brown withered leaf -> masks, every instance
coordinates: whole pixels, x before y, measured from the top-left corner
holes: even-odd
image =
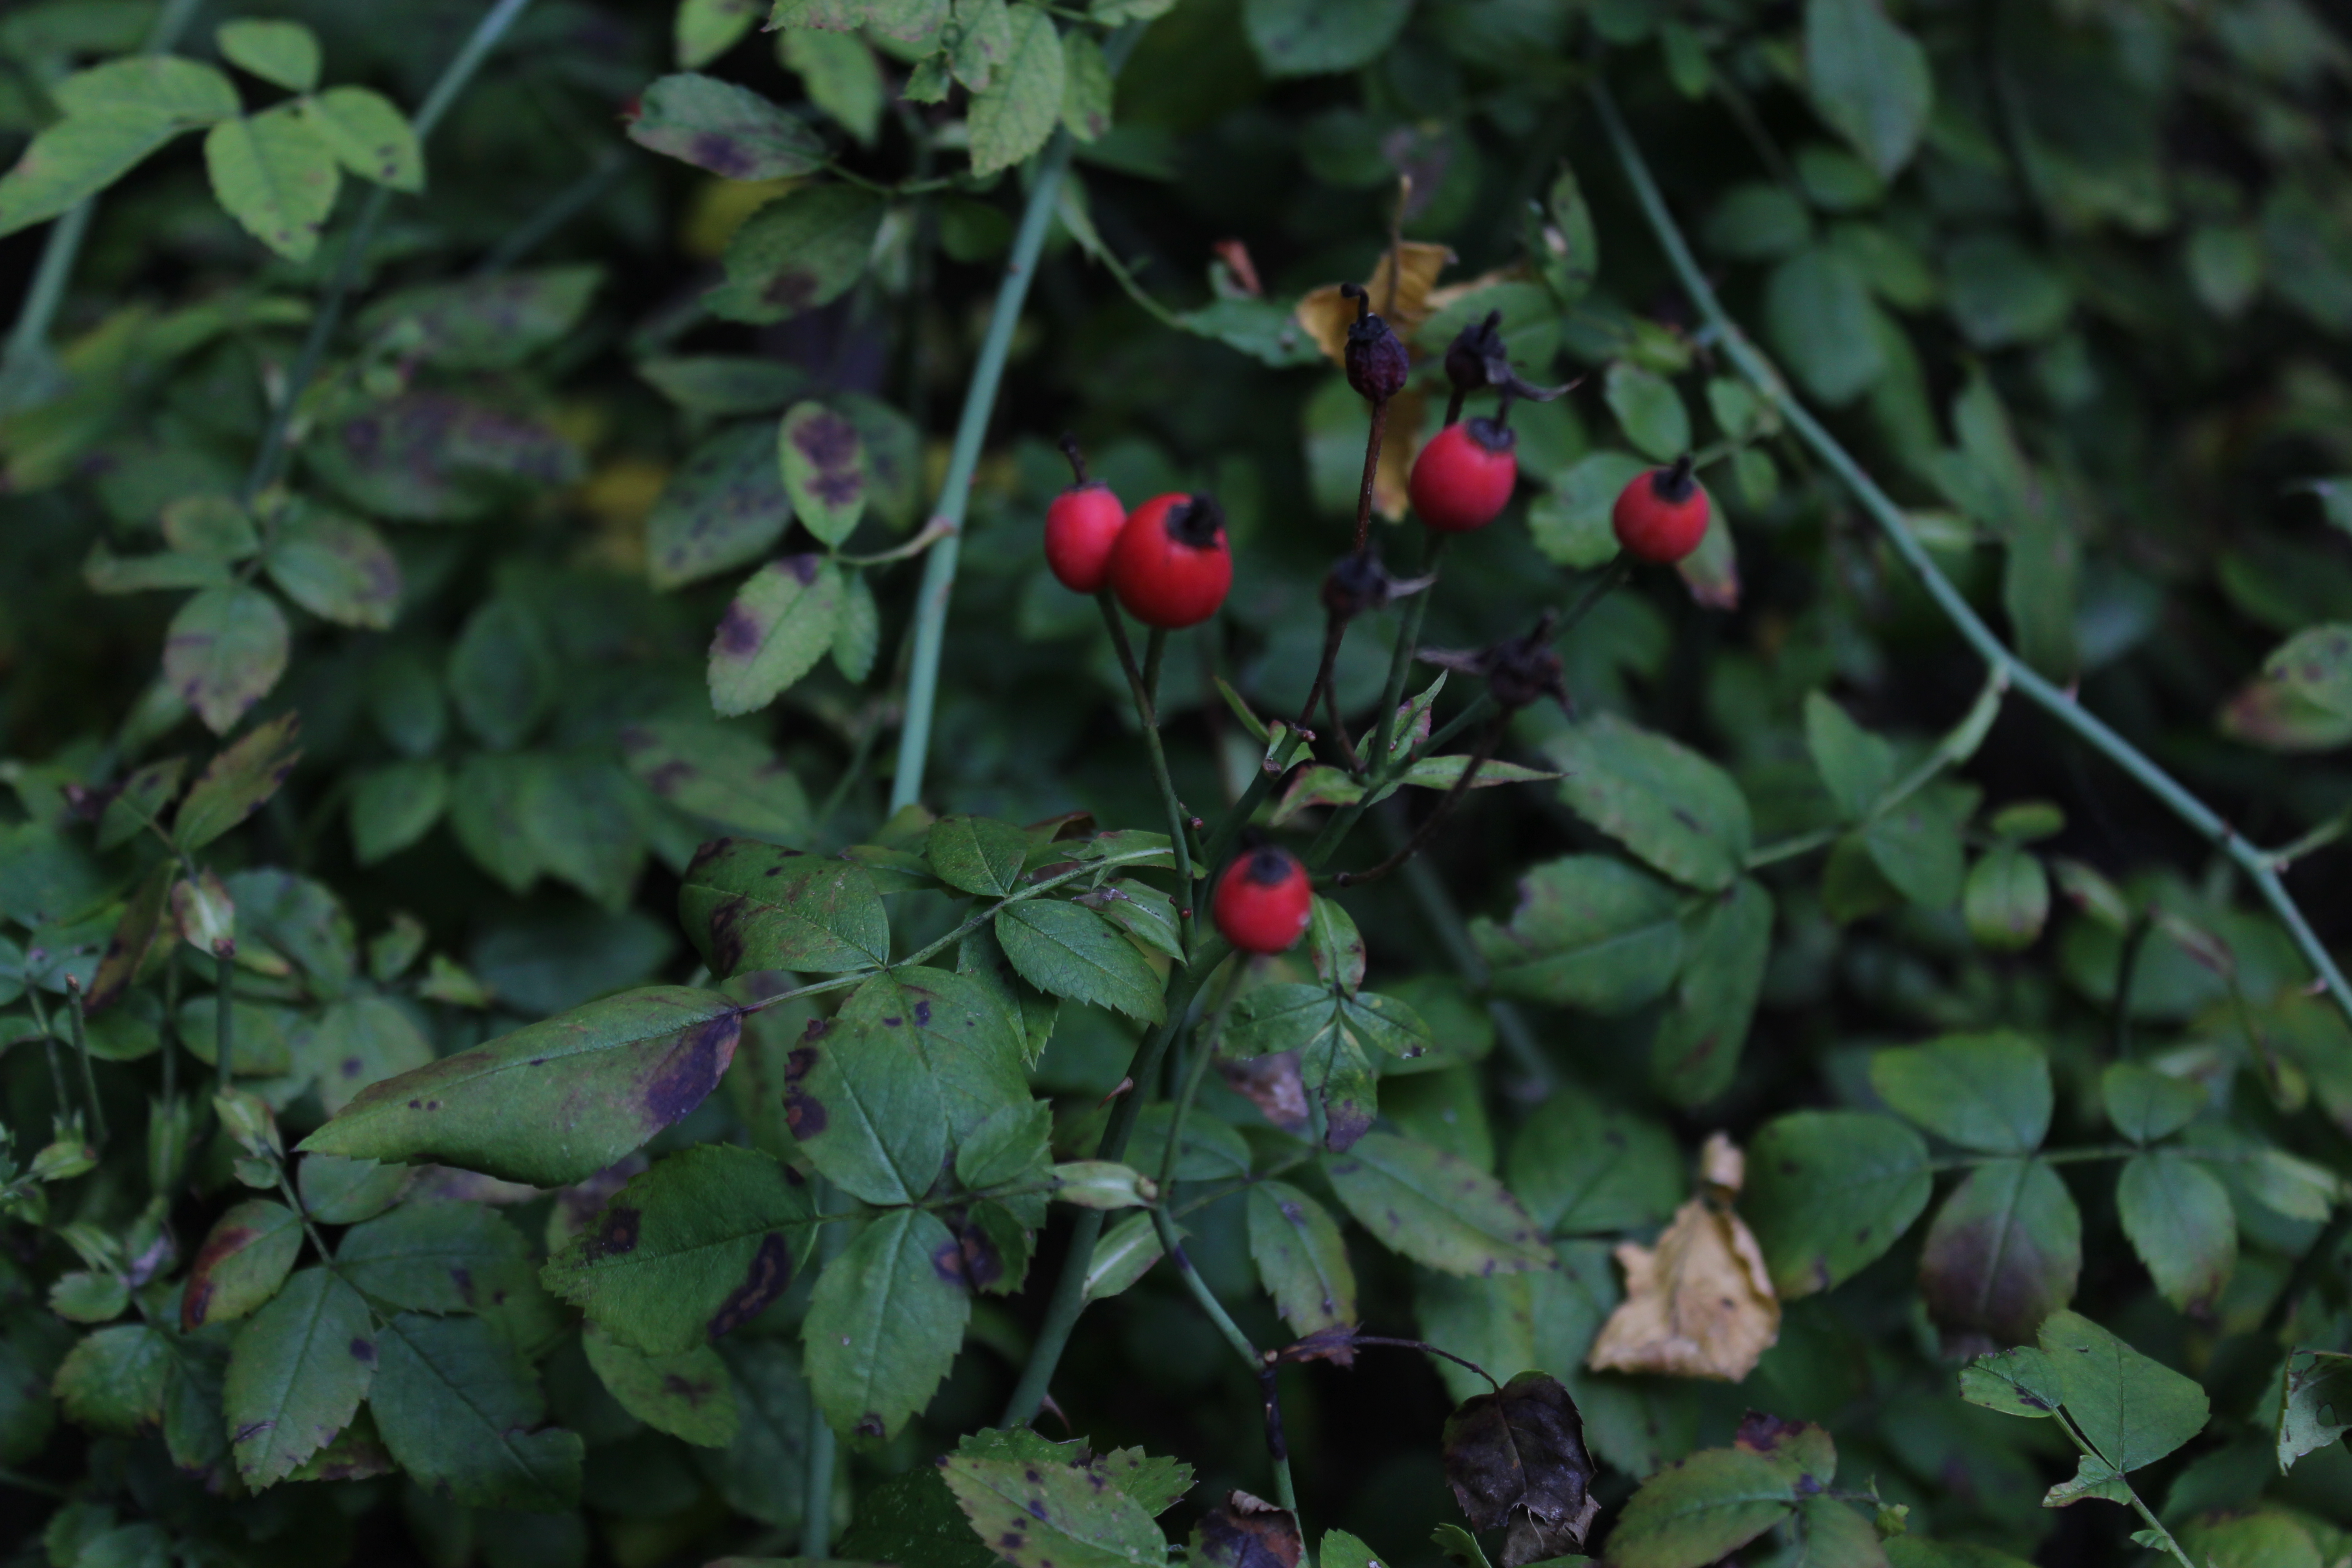
[[[1524,1371],[1496,1393],[1475,1396],[1458,1405],[1443,1428],[1442,1449],[1446,1479],[1473,1529],[1483,1531],[1508,1525],[1501,1568],[1517,1568],[1580,1548],[1599,1509],[1590,1491],[1594,1467],[1583,1442],[1580,1412],[1564,1386],[1548,1373]]]
[[[1310,1113],[1297,1053],[1292,1049],[1245,1059],[1217,1058],[1215,1065],[1229,1088],[1255,1104],[1272,1124],[1285,1132],[1298,1134],[1310,1125]]]
[[[1191,1560],[1222,1568],[1297,1568],[1303,1553],[1303,1541],[1297,1519],[1288,1510],[1236,1489],[1195,1524],[1191,1539]]]
[[[1721,1133],[1711,1135],[1702,1157],[1702,1193],[1683,1205],[1654,1249],[1625,1242],[1614,1253],[1625,1274],[1626,1297],[1604,1325],[1586,1361],[1592,1370],[1616,1370],[1741,1382],[1763,1352],[1777,1341],[1780,1311],[1758,1243],[1729,1205],[1740,1184],[1745,1164],[1739,1151]]]
[[[1434,311],[1430,299],[1438,275],[1454,255],[1444,244],[1407,241],[1392,251],[1383,251],[1366,287],[1371,307],[1400,337],[1410,342],[1414,330]],[[1295,309],[1295,318],[1336,366],[1342,363],[1348,326],[1356,320],[1356,303],[1341,295],[1339,282],[1310,290]],[[1393,264],[1401,257],[1401,269]],[[1391,408],[1392,424],[1397,411]]]

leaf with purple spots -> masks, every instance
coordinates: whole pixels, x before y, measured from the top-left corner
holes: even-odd
[[[357,1290],[323,1267],[299,1270],[275,1298],[239,1330],[232,1347],[223,1397],[232,1454],[240,1478],[256,1490],[278,1482],[349,1425],[377,1369],[377,1350],[369,1307]]]
[[[370,1087],[300,1144],[301,1151],[390,1161],[436,1160],[507,1180],[552,1186],[580,1181],[631,1152],[698,1106],[717,1084],[732,1058],[742,1024],[739,1005],[716,992],[665,984],[619,993]]]
[[[291,710],[257,727],[215,756],[190,789],[173,821],[173,847],[185,853],[202,848],[243,822],[277,792],[301,754],[298,743],[299,717]]]
[[[173,617],[167,633],[163,658],[163,679],[215,734],[226,734],[281,679],[289,658],[289,632],[282,612],[269,595],[247,584],[207,588],[187,599]]]
[[[726,429],[698,445],[669,478],[646,521],[646,559],[649,580],[656,590],[667,590],[754,561],[773,547],[793,518],[793,508],[780,474],[770,433],[762,424],[743,423]]]
[[[402,1205],[348,1230],[336,1247],[338,1273],[372,1300],[392,1309],[485,1315],[505,1327],[527,1329],[554,1310],[541,1291],[524,1234],[493,1209],[470,1202],[420,1201]]]
[[[940,1219],[925,1210],[898,1209],[884,1213],[868,1224],[819,1277],[802,1331],[812,1388],[820,1409],[837,1432],[868,1437],[890,1438],[928,1403],[961,1346],[971,1310],[959,1242]]]
[[[778,428],[778,457],[784,485],[797,516],[809,531],[828,545],[838,545],[853,531],[866,507],[868,475],[862,437],[855,423],[818,403],[803,401],[787,412]]]
[[[1168,1543],[1146,1506],[1106,1481],[1095,1467],[1070,1462],[1085,1450],[1074,1444],[1068,1456],[985,1458],[960,1451],[940,1460],[944,1475],[977,1536],[1004,1561],[1021,1568],[1162,1568]]]
[[[823,142],[808,126],[766,98],[748,89],[699,73],[683,72],[661,77],[646,87],[625,120],[627,135],[640,145],[733,181],[765,181],[805,175],[820,166],[825,155]]]
[[[1249,1247],[1262,1282],[1284,1321],[1301,1336],[1328,1328],[1355,1325],[1358,1320],[1356,1280],[1338,1224],[1319,1201],[1288,1184],[1266,1182],[1250,1187],[1247,1201]]]
[[[889,929],[887,912],[868,870],[851,862],[747,839],[719,838],[703,844],[687,872],[679,894],[679,918],[686,933],[718,979],[766,969],[826,973],[878,967],[888,960]]]
[[[320,1101],[330,1114],[341,1110],[366,1088],[393,1075],[424,1067],[436,1059],[432,1043],[404,1006],[390,996],[379,994],[348,997],[331,1005],[299,1044],[301,1054],[315,1071]]]
[[[740,1415],[729,1369],[717,1352],[705,1344],[677,1354],[654,1355],[622,1342],[593,1321],[583,1329],[583,1347],[600,1381],[625,1410],[652,1426],[699,1447],[726,1448],[733,1443],[740,1428]]]
[[[325,619],[343,625],[380,630],[391,628],[402,601],[403,580],[398,563],[382,536],[370,525],[331,512],[314,510],[299,512],[280,521],[264,560],[272,582],[299,606]]]
[[[543,1283],[624,1344],[650,1355],[679,1355],[742,1327],[782,1296],[813,1247],[817,1226],[806,1186],[769,1155],[739,1146],[706,1143],[664,1158],[624,1184],[586,1228],[551,1259],[541,1273]]]
[[[592,264],[541,268],[404,289],[371,307],[360,319],[357,326],[381,348],[453,371],[512,369],[541,350],[557,344],[572,333],[604,277],[604,268]]]
[[[833,647],[844,592],[842,570],[830,560],[803,553],[770,562],[746,580],[717,626],[709,647],[708,679],[714,711],[728,716],[761,710],[809,672]]]
[[[723,260],[727,280],[704,294],[705,306],[721,319],[759,323],[780,321],[823,306],[841,296],[866,272],[880,226],[886,202],[880,195],[841,184],[819,184],[796,189],[760,207],[730,238]]]
[[[1456,1156],[1389,1132],[1374,1131],[1365,1134],[1345,1155],[1325,1155],[1323,1167],[1344,1207],[1383,1245],[1414,1261],[1444,1272],[1472,1277],[1556,1268],[1556,1258],[1531,1220],[1500,1184]]]
[[[573,482],[583,475],[582,453],[560,434],[529,418],[441,390],[415,389],[386,400],[341,405],[303,447],[305,464],[362,510],[379,518],[457,523],[478,518],[534,489]]]
[[[747,727],[696,718],[673,718],[628,726],[620,734],[624,763],[640,784],[677,808],[723,831],[786,845],[806,837],[811,812],[805,792],[787,764]]]
[[[212,188],[222,207],[248,233],[284,258],[299,263],[311,257],[340,186],[341,171],[333,150],[309,116],[294,103],[283,103],[259,114],[224,121],[208,132],[204,150]]]

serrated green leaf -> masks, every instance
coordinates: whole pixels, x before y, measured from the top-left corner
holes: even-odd
[[[957,1241],[938,1218],[924,1211],[900,1209],[881,1214],[819,1276],[803,1331],[811,1384],[819,1407],[837,1431],[887,1438],[927,1404],[961,1346],[970,1310]]]
[[[762,709],[812,669],[834,645],[844,592],[841,568],[831,560],[805,554],[782,557],[754,573],[741,586],[715,630],[709,655],[709,685],[714,711],[730,716]]]
[[[1980,1034],[1947,1036],[1921,1047],[1877,1051],[1870,1059],[1870,1085],[1888,1107],[1931,1132],[1964,1148],[1999,1154],[2026,1154],[2039,1148],[2049,1128],[2054,1100],[2048,1059],[2041,1047],[2013,1032],[2001,1030]]]
[[[343,85],[300,100],[299,110],[344,170],[354,176],[402,192],[415,193],[425,189],[425,171],[421,145],[409,121],[389,100],[369,89]]]
[[[1926,53],[1916,40],[1888,18],[1877,0],[1807,0],[1804,19],[1804,61],[1807,88],[1816,109],[1853,147],[1881,177],[1890,179],[1908,162],[1927,126],[1935,92]]]
[[[2137,1155],[2126,1163],[2117,1179],[2117,1218],[2161,1294],[2174,1305],[2195,1317],[2210,1315],[2234,1269],[2238,1250],[2238,1224],[2227,1190],[2211,1173],[2181,1154],[2160,1152]]]
[[[2017,1342],[2032,1333],[2036,1325],[2072,1299],[2081,1269],[2080,1215],[2063,1182],[2050,1166],[2038,1160],[2004,1159],[1979,1165],[1948,1197],[1930,1226],[1921,1252],[1919,1282],[1932,1318],[1951,1334],[1986,1333],[2000,1342]]]
[[[1718,1098],[1730,1087],[1748,1032],[1765,973],[1774,912],[1771,897],[1756,879],[1743,876],[1722,896],[1709,902],[1693,921],[1684,944],[1686,957],[1652,1042],[1653,1080],[1665,1099],[1678,1105],[1698,1105]]]
[[[247,1485],[258,1489],[276,1484],[347,1426],[378,1372],[381,1342],[365,1302],[357,1291],[320,1266],[297,1271],[276,1298],[242,1326],[233,1342],[224,1391],[224,1406],[236,1472]]]
[[[803,123],[756,91],[711,77],[688,72],[661,77],[646,87],[625,119],[627,135],[638,144],[734,181],[766,181],[805,175],[821,166],[824,154],[823,141]]]
[[[391,1320],[379,1337],[381,1364],[370,1394],[370,1406],[387,1447],[413,1479],[470,1506],[562,1511],[577,1505],[581,1487],[582,1440],[575,1433],[541,1426],[546,1408],[535,1378],[515,1351],[478,1317],[438,1318],[409,1311]]]
[[[1070,1462],[1077,1456],[1028,1452],[999,1458],[967,1452],[975,1446],[968,1441],[964,1449],[943,1458],[942,1473],[976,1534],[1013,1568],[1160,1568],[1166,1556],[1167,1545],[1147,1506],[1110,1484],[1096,1466]],[[1037,1448],[1057,1447],[1030,1439]]]
[[[97,1433],[130,1437],[161,1421],[172,1358],[170,1342],[163,1332],[142,1323],[125,1323],[98,1330],[76,1341],[58,1365],[51,1388],[68,1419]]]
[[[619,1342],[592,1320],[583,1332],[583,1349],[601,1382],[625,1411],[652,1426],[700,1447],[728,1448],[740,1431],[740,1417],[729,1369],[715,1350],[706,1344],[675,1354],[655,1355]]]
[[[971,167],[974,174],[983,176],[1019,163],[1042,148],[1060,118],[1065,82],[1064,51],[1051,16],[1035,5],[1018,3],[1009,7],[1009,35],[1005,61],[992,72],[987,89],[974,93],[969,116]]]
[[[1324,1330],[1358,1321],[1356,1280],[1339,1226],[1320,1203],[1296,1187],[1277,1181],[1254,1184],[1247,1194],[1249,1250],[1264,1286],[1284,1321],[1301,1337]]]
[[[962,891],[984,897],[1003,898],[1018,889],[1028,851],[1027,837],[1015,826],[986,818],[950,814],[933,823],[926,837],[924,854],[930,866],[942,880]]]
[[[733,1057],[743,1016],[738,1005],[717,993],[676,986],[653,986],[620,993],[370,1087],[299,1146],[303,1151],[383,1160],[434,1158],[506,1179],[553,1186],[579,1181],[607,1166],[693,1110],[715,1087]]]
[[[543,1281],[618,1342],[651,1355],[681,1355],[748,1322],[782,1296],[814,1242],[814,1213],[804,1186],[767,1154],[733,1146],[709,1143],[669,1155],[633,1178],[607,1202],[594,1222],[546,1264]]]
[[[2129,1472],[2166,1457],[2204,1428],[2209,1412],[2208,1395],[2195,1382],[2146,1357],[2100,1326],[2070,1310],[2059,1310],[2041,1324],[2037,1339],[2050,1363],[2067,1412],[2085,1439],[2120,1472]]]
[[[343,625],[380,630],[391,628],[402,602],[403,582],[398,562],[380,533],[366,523],[326,511],[308,508],[280,521],[263,557],[271,581],[293,602],[322,618]]]
[[[880,196],[845,184],[803,186],[761,206],[730,238],[724,258],[726,281],[704,296],[709,309],[723,319],[759,323],[778,321],[829,303],[848,289],[866,268],[885,211]]]
[[[226,734],[281,679],[289,658],[289,632],[282,614],[269,595],[249,586],[208,587],[191,597],[173,616],[163,645],[163,679],[215,734]]]
[[[1004,906],[994,918],[992,929],[1008,960],[1024,980],[1053,994],[1111,1008],[1149,1024],[1158,1024],[1165,1015],[1161,982],[1135,947],[1109,923],[1084,907],[1060,900],[1035,899]]]
[[[2119,1133],[2137,1143],[2154,1142],[2186,1126],[2208,1102],[2208,1091],[2195,1082],[2164,1074],[2137,1064],[2118,1062],[2103,1069],[2100,1090],[2107,1117]]]
[[[281,787],[301,753],[298,745],[299,716],[290,711],[260,725],[215,756],[191,787],[173,823],[173,843],[182,852],[192,852],[212,843],[250,816]]]
[[[1923,1211],[1933,1189],[1927,1144],[1916,1133],[1891,1117],[1851,1111],[1800,1111],[1773,1120],[1760,1130],[1748,1152],[1748,1182],[1738,1207],[1754,1231],[1779,1295],[1789,1300],[1828,1289],[1849,1278],[1886,1251]]]
[[[1500,994],[1604,1014],[1624,1013],[1655,999],[1668,988],[1682,962],[1684,936],[1675,889],[1622,860],[1602,856],[1572,856],[1535,866],[1520,878],[1516,906],[1506,924],[1481,918],[1471,921],[1471,931]]]
[[[1507,1273],[1550,1267],[1554,1258],[1537,1228],[1503,1186],[1454,1156],[1387,1132],[1366,1133],[1345,1155],[1325,1154],[1322,1165],[1343,1205],[1382,1244],[1427,1267],[1460,1275]]]
[[[1797,1500],[1793,1479],[1768,1458],[1737,1447],[1697,1451],[1645,1481],[1628,1502],[1607,1540],[1608,1560],[1627,1568],[1700,1568],[1729,1553],[1790,1516]]]
[[[181,1300],[180,1321],[183,1332],[190,1332],[208,1323],[227,1321],[248,1315],[268,1302],[287,1279],[303,1245],[304,1234],[298,1215],[282,1203],[256,1198],[234,1205],[215,1223],[193,1259]]]
[[[253,237],[289,261],[302,262],[312,255],[340,185],[341,168],[331,147],[309,118],[289,103],[250,117],[223,121],[207,133],[204,151],[213,190],[224,208]]]
[[[1685,1157],[1667,1129],[1654,1120],[1622,1110],[1573,1085],[1563,1085],[1538,1106],[1512,1139],[1506,1171],[1507,1185],[1538,1224],[1552,1234],[1609,1234],[1664,1224],[1685,1195]]]
[[[1717,765],[1670,738],[1640,730],[1606,712],[1570,729],[1549,745],[1549,753],[1566,775],[1560,794],[1576,813],[1667,876],[1704,890],[1721,891],[1742,871],[1752,835],[1748,804],[1735,783]]]
[[[813,535],[831,547],[840,544],[854,530],[866,505],[867,465],[859,431],[854,424],[819,403],[803,402],[787,412],[777,431],[777,455],[783,483],[795,514]]]
[[[889,921],[870,873],[853,862],[746,840],[721,838],[704,845],[688,871],[679,893],[679,919],[688,936],[718,978],[762,968],[830,973],[876,967],[888,962]]]

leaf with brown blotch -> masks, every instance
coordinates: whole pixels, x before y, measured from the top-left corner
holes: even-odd
[[[1501,1558],[1502,1568],[1515,1568],[1580,1548],[1599,1509],[1589,1490],[1595,1468],[1583,1442],[1581,1419],[1574,1402],[1559,1381],[1542,1372],[1522,1372],[1496,1393],[1475,1396],[1457,1406],[1445,1424],[1441,1445],[1447,1480],[1473,1529],[1482,1531],[1509,1526]]]
[[[1274,1126],[1295,1136],[1307,1128],[1311,1120],[1297,1051],[1285,1050],[1242,1060],[1219,1056],[1215,1064],[1229,1089],[1250,1100]]]
[[[1703,1156],[1705,1191],[1683,1205],[1654,1249],[1625,1242],[1615,1250],[1626,1278],[1626,1297],[1605,1323],[1586,1361],[1589,1367],[1740,1382],[1778,1338],[1780,1309],[1756,1239],[1729,1205],[1742,1181],[1741,1158],[1738,1149],[1720,1133],[1711,1135]]]
[[[1444,244],[1409,241],[1381,255],[1366,289],[1373,312],[1381,316],[1399,336],[1410,340],[1412,331],[1434,312],[1432,296],[1438,275],[1454,255]],[[1296,319],[1335,365],[1342,363],[1348,326],[1357,319],[1356,303],[1341,294],[1341,285],[1334,282],[1307,292],[1294,310]]]
[[[1303,1553],[1303,1541],[1297,1518],[1286,1510],[1236,1489],[1196,1522],[1191,1539],[1191,1561],[1221,1568],[1297,1568]]]

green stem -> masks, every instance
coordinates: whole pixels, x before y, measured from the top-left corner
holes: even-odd
[[[217,1092],[226,1093],[232,1089],[233,1027],[233,951],[226,948],[216,952],[216,1017],[215,1033]]]
[[[2016,689],[2118,767],[2241,867],[2348,1019],[2352,1019],[2352,990],[2266,857],[2216,813],[2112,728],[2015,656],[1987,626],[1919,543],[1898,507],[1835,438],[1811,416],[1727,313],[1690,251],[1604,83],[1596,79],[1591,87],[1600,118],[1640,205],[1690,299],[1717,334],[1723,352],[1866,510],[1955,628],[1986,663],[2004,672]]]
[[[47,353],[48,331],[65,298],[78,257],[94,213],[96,197],[90,197],[69,208],[56,220],[48,234],[32,281],[0,361],[0,375],[13,377]],[[203,0],[168,0],[142,43],[142,54],[169,53],[186,31]]]
[[[1066,131],[1057,130],[1035,164],[1034,177],[967,391],[934,517],[956,529],[929,552],[917,600],[914,647],[890,805],[893,812],[920,797],[935,709],[947,614],[958,568],[961,529],[967,514],[971,486],[994,408],[1012,341],[1047,236],[1075,146]],[[1104,54],[1115,79],[1142,25],[1128,24],[1108,41]]]
[[[1016,1425],[1031,1421],[1041,1406],[1052,1377],[1084,1306],[1084,1280],[1104,1224],[1105,1211],[1088,1209],[1078,1215],[1065,1262],[1028,1360],[999,1424]],[[1117,1161],[1123,1153],[1165,1051],[1179,1033],[1205,980],[1231,950],[1222,938],[1212,934],[1203,941],[1188,965],[1176,973],[1166,999],[1166,1018],[1140,1041],[1128,1068],[1129,1090],[1118,1098],[1096,1156]]]
[[[829,1557],[831,1536],[831,1506],[838,1449],[837,1437],[817,1401],[809,1401],[801,1557],[817,1562]],[[818,1242],[820,1268],[831,1265],[846,1245],[838,1226],[826,1225],[821,1227]],[[821,1219],[826,1215],[830,1187],[820,1179],[814,1187],[814,1209]]]
[[[1745,861],[1746,869],[1753,870],[1807,854],[1834,842],[1843,829],[1838,826],[1830,826],[1802,833],[1759,847],[1750,851]]]
[[[70,1102],[70,1096],[58,1050],[58,1038],[37,987],[27,986],[26,995],[43,1041],[55,1104],[53,1116],[60,1121],[67,1117]]]
[[[108,1141],[108,1129],[104,1110],[100,1101],[87,1036],[85,1002],[82,988],[78,979],[70,974],[67,976],[72,1043],[79,1058],[85,1095],[89,1109],[92,1137],[96,1149],[102,1154]]]
[[[371,189],[345,240],[334,271],[245,481],[241,496],[247,502],[280,477],[290,452],[290,430],[300,401],[323,361],[391,196],[390,187],[377,184]],[[411,123],[417,141],[422,143],[532,0],[498,0],[436,82]]]
[[[2184,1568],[2198,1568],[2160,1521],[2147,1506],[2127,1480],[2121,1479],[2133,1508],[2147,1524],[2150,1531],[2159,1539],[2166,1551]],[[2063,1410],[2052,1412],[2060,1426],[2084,1455],[2107,1462],[2081,1434],[2068,1415]]]
[[[1472,991],[1484,992],[1491,979],[1490,968],[1470,938],[1460,913],[1438,872],[1425,860],[1415,857],[1403,862],[1402,874],[1423,915],[1455,969]],[[1520,1010],[1511,1002],[1489,998],[1486,1005],[1499,1038],[1520,1069],[1544,1098],[1559,1087],[1559,1076],[1542,1050]],[[1389,812],[1376,818],[1392,852],[1405,843],[1407,836]]]
[[[1156,705],[1158,677],[1166,642],[1166,631],[1155,627],[1150,634],[1145,665],[1139,668],[1120,613],[1111,594],[1105,588],[1096,597],[1129,688],[1154,777],[1160,790],[1176,863],[1176,905],[1179,916],[1181,945],[1190,952],[1196,926],[1192,908],[1194,890],[1188,817],[1176,793],[1166,757]]]
[[[1413,657],[1418,648],[1422,625],[1436,585],[1433,582],[1410,600],[1402,617],[1375,726],[1368,737],[1364,753],[1374,771],[1374,781],[1368,783],[1361,799],[1337,813],[1309,847],[1304,860],[1311,871],[1319,871],[1369,807],[1367,804],[1399,769],[1389,755],[1397,712]],[[1450,536],[1442,533],[1432,536],[1419,575],[1435,577]],[[1482,704],[1492,700],[1482,696]]]
[[[2129,999],[2139,957],[2154,924],[2149,915],[2143,911],[2131,921],[2123,937],[2116,964],[2116,987],[2110,1020],[2110,1047],[2112,1059],[2119,1062],[2128,1059],[2130,1035]]]

